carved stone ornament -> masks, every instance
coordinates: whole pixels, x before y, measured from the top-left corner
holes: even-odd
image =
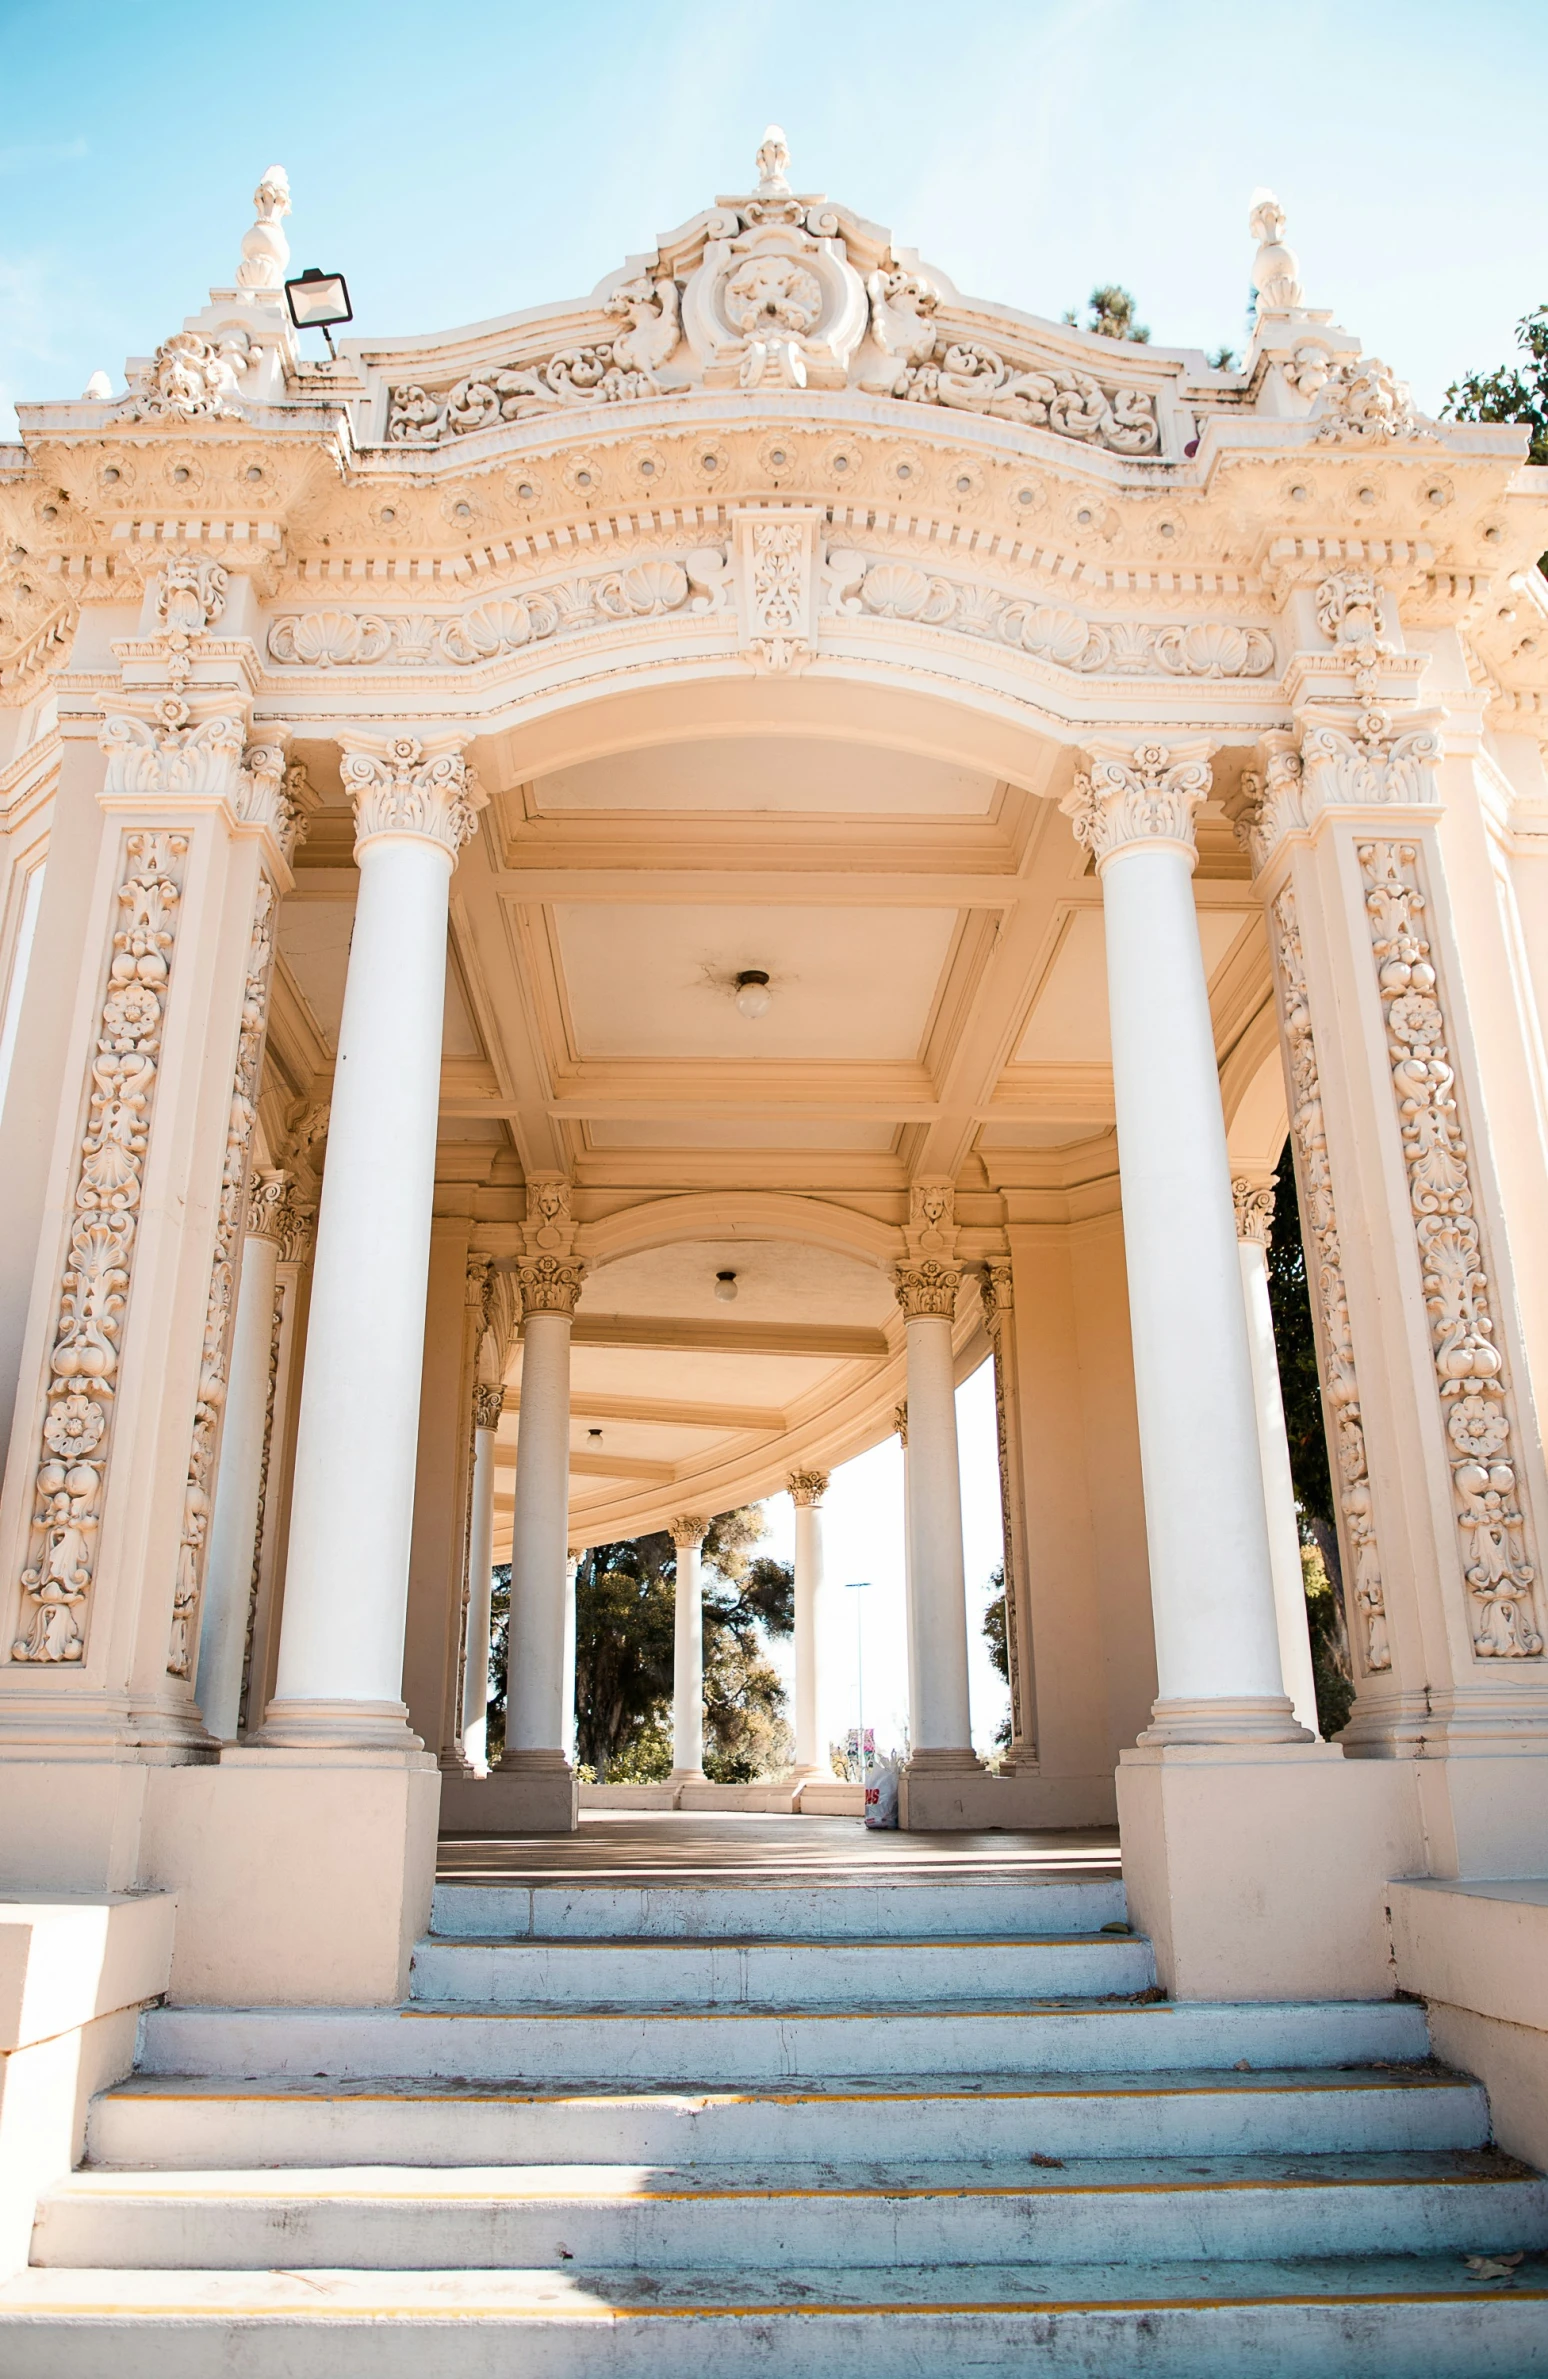
[[[1130,847],[1168,843],[1195,852],[1193,816],[1210,792],[1211,771],[1208,757],[1196,747],[1185,747],[1177,752],[1162,744],[1143,744],[1124,754],[1092,749],[1087,770],[1077,775],[1073,787],[1059,805],[1072,821],[1077,840],[1091,852],[1099,869],[1119,851]]]
[[[170,641],[184,641],[203,634],[224,614],[228,587],[228,573],[223,566],[207,557],[185,554],[171,557],[156,583],[155,608]]]
[[[134,1268],[140,1199],[159,1070],[170,972],[189,837],[165,832],[136,832],[126,836],[109,966],[88,1082],[86,1124],[72,1199],[73,1213],[56,1318],[27,1559],[21,1575],[22,1627],[10,1654],[18,1662],[75,1663],[84,1658],[88,1600],[94,1577],[124,1323]]]
[[[236,281],[239,288],[253,290],[280,290],[290,258],[289,244],[280,228],[280,220],[291,211],[290,185],[284,167],[276,165],[268,168],[254,193],[255,221],[242,239],[242,261],[237,268]]]
[[[894,1407],[894,1430],[906,1451],[908,1439],[908,1409],[906,1401]]]
[[[1439,799],[1434,769],[1442,753],[1441,739],[1430,724],[1395,721],[1387,710],[1373,705],[1358,711],[1349,722],[1352,732],[1321,711],[1309,711],[1301,748],[1304,803],[1308,820],[1328,805],[1429,804]]]
[[[954,1315],[960,1272],[954,1263],[934,1257],[904,1260],[896,1266],[895,1287],[898,1301],[906,1320],[927,1316],[943,1316],[949,1319]]]
[[[253,352],[246,332],[230,328],[217,342],[186,331],[177,333],[158,348],[150,364],[131,386],[129,419],[185,423],[200,419],[245,418],[237,385],[252,365]]]
[[[413,383],[390,391],[386,434],[390,444],[429,445],[489,428],[584,407],[683,393],[680,387],[664,386],[660,376],[681,342],[680,291],[669,273],[647,272],[619,285],[604,302],[604,310],[621,322],[614,337],[563,348],[534,363],[467,376],[439,395]]]
[[[897,560],[875,560],[847,549],[832,549],[827,557],[826,574],[835,610],[841,615],[915,621],[1018,649],[1052,666],[1084,675],[1160,674],[1204,680],[1265,677],[1274,669],[1274,644],[1265,628],[1216,620],[1184,623],[1099,622],[1062,605],[1009,596],[986,586],[954,581]]]
[[[826,1471],[813,1469],[792,1471],[787,1480],[787,1489],[796,1506],[815,1507],[822,1503],[830,1482],[830,1474]]]
[[[992,1343],[998,1347],[1001,1328],[1013,1305],[1012,1265],[1009,1258],[990,1258],[979,1280],[985,1327]]]
[[[585,1266],[579,1259],[551,1256],[517,1259],[517,1275],[524,1319],[536,1313],[559,1313],[572,1317],[581,1288]]]
[[[815,643],[815,594],[820,517],[813,512],[773,512],[739,516],[735,524],[740,580],[742,646],[746,657],[760,672],[787,673],[810,659]]]
[[[182,696],[169,696],[150,705],[145,715],[124,708],[105,718],[98,739],[108,758],[103,792],[107,798],[124,797],[153,801],[170,796],[222,795],[237,803],[240,792],[239,780],[246,734],[240,718],[224,710],[198,719]]]
[[[1256,293],[1255,312],[1257,320],[1273,314],[1289,315],[1304,309],[1304,293],[1299,276],[1298,260],[1285,241],[1286,215],[1276,196],[1266,188],[1255,192],[1248,221],[1250,230],[1259,243],[1253,269],[1253,286]]]
[[[699,1546],[707,1535],[711,1523],[705,1516],[693,1514],[683,1514],[670,1519],[666,1528],[679,1550]]]
[[[459,750],[446,750],[444,737],[428,745],[412,735],[401,735],[369,748],[345,747],[340,776],[355,809],[357,853],[372,837],[388,834],[416,836],[443,846],[455,856],[477,829],[477,814],[489,800]]]
[[[1382,840],[1358,845],[1431,1340],[1436,1382],[1450,1448],[1453,1502],[1475,1654],[1482,1659],[1540,1658],[1544,1644],[1527,1519],[1521,1506],[1506,1357],[1497,1339],[1469,1161],[1431,946],[1423,931],[1426,903],[1415,844]]]
[[[1307,824],[1302,795],[1302,761],[1292,736],[1275,734],[1265,739],[1264,767],[1243,772],[1232,808],[1233,828],[1239,844],[1247,854],[1255,875],[1260,873],[1285,833]]]
[[[573,1314],[585,1272],[585,1262],[574,1254],[575,1226],[571,1209],[569,1182],[564,1176],[530,1176],[526,1187],[527,1214],[523,1229],[523,1250],[515,1266],[524,1319],[537,1311]]]
[[[1361,1409],[1324,1120],[1320,1075],[1296,904],[1288,884],[1272,902],[1275,953],[1291,1099],[1291,1124],[1308,1275],[1320,1327],[1321,1387],[1337,1477],[1346,1566],[1345,1597],[1350,1636],[1366,1673],[1390,1670],[1391,1655]]]
[[[497,1429],[503,1412],[504,1389],[500,1383],[480,1383],[475,1384],[473,1393],[474,1425],[477,1430],[493,1431]]]
[[[1340,648],[1353,648],[1361,660],[1386,654],[1393,648],[1382,638],[1382,625],[1387,596],[1379,581],[1368,570],[1349,570],[1331,574],[1316,588],[1315,607],[1318,625],[1323,635]]]
[[[214,1495],[217,1451],[228,1380],[242,1233],[249,1213],[248,1172],[267,1022],[268,996],[274,950],[276,897],[268,878],[260,875],[250,941],[217,1218],[215,1247],[207,1299],[198,1395],[190,1447],[167,1663],[168,1674],[186,1678],[192,1674]]]
[[[252,1173],[248,1186],[244,1231],[247,1238],[261,1238],[281,1245],[285,1235],[284,1207],[294,1194],[294,1178],[282,1170],[263,1170]]]
[[[303,764],[289,762],[283,744],[249,746],[244,754],[238,793],[238,814],[244,824],[265,829],[287,866],[306,837],[312,816],[320,806],[320,797],[311,786]]]
[[[1231,1186],[1238,1239],[1258,1246],[1267,1251],[1271,1245],[1275,1203],[1274,1184],[1255,1184],[1244,1179],[1233,1179]]]
[[[1315,407],[1318,442],[1380,445],[1398,441],[1433,440],[1437,434],[1433,425],[1415,409],[1408,384],[1398,380],[1385,363],[1374,357],[1345,358],[1330,368]]]
[[[683,327],[708,388],[838,388],[847,383],[850,360],[865,334],[868,317],[865,285],[849,259],[837,216],[791,194],[785,170],[772,177],[763,171],[763,158],[779,154],[788,170],[788,147],[774,126],[759,149],[759,191],[751,199],[723,202],[711,219],[702,259],[683,292]]]
[[[727,567],[724,548],[708,547],[642,561],[622,570],[570,580],[519,595],[495,596],[455,615],[362,613],[336,609],[278,615],[269,626],[266,651],[280,667],[355,668],[388,664],[412,668],[443,665],[464,669],[557,639],[675,612],[706,614],[721,607]]]

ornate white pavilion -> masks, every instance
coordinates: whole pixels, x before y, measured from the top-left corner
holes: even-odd
[[[1548,487],[1515,428],[1437,422],[1306,293],[1274,199],[1255,203],[1257,322],[1239,370],[987,305],[845,206],[800,190],[771,132],[751,190],[722,198],[571,303],[306,359],[287,307],[286,175],[265,174],[232,281],[113,385],[21,409],[22,443],[0,450],[0,987],[4,1003],[0,1383],[6,1406],[0,1836],[14,1888],[177,1893],[180,1968],[204,1997],[392,1997],[426,1908],[437,1829],[527,1834],[572,1826],[573,1560],[581,1547],[670,1526],[680,1549],[678,1784],[698,1778],[696,1551],[710,1515],[792,1484],[802,1511],[794,1793],[826,1771],[820,1501],[831,1467],[906,1429],[911,1707],[903,1824],[932,1831],[1121,1824],[1128,1894],[1177,1990],[1206,1973],[1338,1993],[1379,1969],[1385,1879],[1538,1872],[1548,1824],[1547,1480],[1536,1396],[1548,1358],[1548,779]],[[1338,1499],[1356,1703],[1336,1744],[1318,1738],[1263,1255],[1289,1131]],[[999,1421],[1014,1741],[994,1774],[972,1750],[954,1384],[992,1354]],[[481,1756],[491,1564],[513,1563],[506,1749],[490,1774]]]

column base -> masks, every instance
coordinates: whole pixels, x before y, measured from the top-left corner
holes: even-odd
[[[170,1999],[181,2004],[394,2005],[406,1998],[411,1948],[429,1925],[441,1780],[430,1757],[418,1749],[357,1749],[352,1758],[327,1745],[306,1749],[232,1747],[217,1764],[153,1771],[145,1810],[143,1880],[178,1895]]]
[[[915,1749],[899,1778],[899,1830],[974,1830],[982,1821],[973,1811],[979,1788],[987,1779],[986,1767],[969,1746]]]
[[[1385,1922],[1385,1885],[1390,1878],[1424,1872],[1424,1844],[1416,1761],[1346,1761],[1336,1746],[1309,1740],[1302,1743],[1148,1744],[1120,1754],[1116,1791],[1129,1919],[1153,1941],[1159,1981],[1177,1999],[1229,2001],[1390,1997],[1394,1985]]]
[[[683,1767],[674,1767],[665,1781],[673,1786],[690,1785],[704,1785],[710,1782],[702,1766],[689,1768]]]
[[[1317,1738],[1296,1720],[1292,1703],[1288,1696],[1193,1699],[1158,1699],[1152,1706],[1151,1724],[1138,1737],[1139,1746],[1227,1744],[1231,1743],[1310,1744]]]
[[[441,1831],[451,1833],[514,1835],[566,1833],[576,1830],[580,1783],[561,1752],[548,1750],[518,1750],[505,1753],[500,1763],[484,1777],[443,1777]]]
[[[409,1729],[407,1707],[403,1702],[311,1699],[270,1701],[261,1727],[246,1740],[258,1749],[423,1751],[423,1742]]]

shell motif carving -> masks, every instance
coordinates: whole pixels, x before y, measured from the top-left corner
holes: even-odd
[[[563,583],[523,595],[492,599],[454,616],[357,614],[339,611],[281,615],[271,623],[267,642],[270,659],[283,666],[367,667],[392,657],[409,666],[442,663],[464,668],[567,633],[690,609],[703,613],[718,606],[727,565],[722,550],[707,548],[689,553],[684,559],[656,558],[591,579]]]

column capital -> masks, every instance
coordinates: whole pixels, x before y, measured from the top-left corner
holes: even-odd
[[[1003,1320],[1012,1309],[1013,1299],[1012,1266],[1009,1256],[988,1258],[980,1279],[980,1288],[986,1329],[992,1341],[996,1338]]]
[[[419,838],[445,849],[453,860],[476,830],[478,812],[489,800],[462,754],[470,733],[462,729],[417,735],[406,733],[383,738],[351,733],[341,735],[341,778],[355,809],[357,854],[376,837],[390,835]]]
[[[1274,1177],[1266,1183],[1255,1183],[1245,1178],[1233,1178],[1231,1186],[1238,1239],[1268,1249],[1271,1244],[1276,1182]]]
[[[814,1469],[793,1471],[787,1479],[787,1489],[796,1505],[806,1507],[815,1507],[821,1504],[829,1486],[830,1475],[827,1471]]]
[[[279,1242],[283,1233],[282,1206],[294,1188],[293,1177],[283,1170],[264,1168],[254,1170],[248,1182],[245,1233],[246,1238],[260,1238]]]
[[[894,1429],[906,1449],[908,1440],[908,1404],[904,1400],[894,1407]]]
[[[491,1431],[497,1429],[503,1411],[504,1397],[503,1384],[478,1382],[474,1386],[473,1397],[474,1425],[476,1429]]]
[[[585,1261],[574,1253],[575,1227],[571,1209],[569,1180],[563,1175],[532,1175],[526,1184],[526,1218],[522,1228],[523,1249],[514,1266],[522,1303],[523,1319],[538,1311],[573,1314],[585,1272]]]
[[[929,1316],[952,1318],[955,1312],[957,1292],[961,1274],[955,1262],[932,1255],[902,1260],[895,1268],[894,1279],[895,1291],[906,1320]]]
[[[702,1515],[682,1514],[669,1520],[667,1524],[668,1532],[679,1549],[696,1548],[701,1545],[709,1530],[710,1521]]]
[[[1213,742],[1199,739],[1178,743],[1104,740],[1090,743],[1083,754],[1085,765],[1059,806],[1071,819],[1077,840],[1092,853],[1099,874],[1114,857],[1133,849],[1173,848],[1185,854],[1191,866],[1196,860],[1193,815],[1210,793]]]

